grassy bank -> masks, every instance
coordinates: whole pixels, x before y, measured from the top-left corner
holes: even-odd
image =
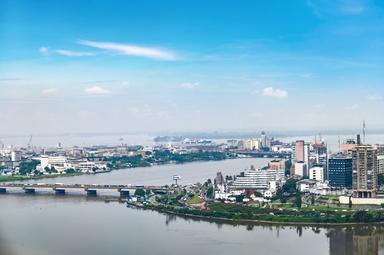
[[[277,209],[263,208],[237,204],[210,203],[207,210],[191,209],[193,208],[164,205],[149,205],[144,208],[146,208],[164,212],[187,216],[190,216],[212,220],[216,219],[221,221],[225,220],[229,222],[264,223],[314,225],[341,225],[379,223],[384,223],[384,213],[381,209],[375,210],[344,210],[332,208],[327,208],[323,207],[319,208],[312,207],[310,208],[282,210]]]
[[[22,181],[33,180],[51,178],[63,177],[67,177],[74,176],[82,175],[85,173],[71,173],[69,174],[54,174],[50,175],[32,176],[0,176],[0,182],[5,182]]]

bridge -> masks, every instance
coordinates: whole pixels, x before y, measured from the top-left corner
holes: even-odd
[[[49,190],[53,190],[56,194],[60,194],[62,195],[66,194],[66,191],[73,190],[78,190],[85,191],[88,196],[96,196],[98,191],[105,190],[115,191],[119,193],[121,197],[128,197],[132,194],[138,189],[148,190],[154,193],[166,193],[171,189],[166,186],[144,186],[122,185],[111,185],[89,184],[67,184],[57,183],[53,184],[37,183],[31,183],[27,184],[23,183],[0,183],[0,193],[7,193],[7,190],[15,190],[19,189],[23,191],[28,194],[33,194],[36,192],[49,189]]]

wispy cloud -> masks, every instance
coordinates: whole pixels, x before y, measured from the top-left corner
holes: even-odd
[[[326,0],[308,0],[307,3],[308,5],[313,11],[316,16],[321,17],[326,14],[337,15],[359,15],[367,11],[368,7],[368,2],[365,0],[334,0],[330,1]]]
[[[41,54],[44,56],[48,56],[49,54],[49,47],[43,46],[38,49],[38,50],[40,53]]]
[[[0,82],[6,82],[15,81],[19,81],[23,79],[15,78],[0,78]]]
[[[275,89],[272,87],[267,87],[263,89],[262,94],[264,96],[280,98],[284,98],[288,97],[288,92],[284,90],[279,89]]]
[[[41,92],[42,95],[47,97],[56,96],[59,94],[59,90],[55,88],[45,88],[47,89],[43,89]]]
[[[144,57],[153,59],[164,60],[175,60],[179,57],[174,53],[170,51],[156,48],[148,47],[144,47],[130,44],[126,44],[111,42],[100,42],[84,40],[80,40],[78,43],[82,45],[99,49],[105,50],[111,53],[134,56]]]
[[[197,82],[184,82],[186,83],[181,83],[180,86],[181,88],[190,89],[194,89],[199,86],[199,83]]]
[[[90,56],[94,56],[97,54],[93,52],[82,52],[67,50],[59,49],[55,51],[58,55],[70,57],[75,57]]]
[[[379,101],[383,100],[383,96],[377,95],[371,95],[366,98],[370,101]]]
[[[89,95],[107,95],[111,94],[111,91],[102,87],[98,86],[91,86],[93,87],[89,87],[85,88],[85,93]]]
[[[303,74],[298,74],[298,76],[304,79],[310,79],[314,76],[313,75],[312,73],[301,73]]]

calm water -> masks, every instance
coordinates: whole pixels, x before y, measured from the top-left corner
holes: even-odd
[[[284,254],[291,255],[309,254],[313,255],[328,254],[359,254],[363,255],[383,254],[383,244],[384,236],[382,228],[328,229],[285,227],[253,226],[220,224],[168,216],[155,212],[127,208],[124,204],[114,203],[105,203],[101,200],[70,196],[64,197],[41,195],[0,195],[0,255],[74,255],[90,254],[94,255],[117,254],[187,254]]]
[[[309,254],[360,254],[369,255],[384,254],[384,229],[380,228],[331,229],[255,226],[220,224],[165,215],[155,212],[128,208],[124,205],[116,202],[106,203],[100,198],[89,198],[82,196],[58,196],[43,194],[30,195],[16,194],[0,194],[0,255],[33,255],[132,254],[136,255],[145,254],[283,254],[291,255]],[[172,174],[182,174],[184,184],[213,178],[218,170],[226,174],[235,174],[252,164],[256,167],[266,165],[267,159],[237,159],[217,162],[198,162],[181,165],[166,165],[149,168],[136,168],[117,171],[105,174],[43,180],[48,182],[81,183],[104,183],[161,184],[170,183]]]
[[[197,162],[182,164],[171,164],[148,167],[132,168],[114,171],[107,173],[92,175],[86,175],[70,177],[66,177],[50,179],[36,180],[36,182],[55,183],[70,183],[93,184],[121,184],[144,185],[160,185],[171,184],[173,175],[180,175],[182,179],[179,183],[183,184],[187,184],[206,181],[209,178],[213,179],[218,171],[220,171],[225,175],[232,175],[237,174],[253,165],[256,167],[262,167],[268,164],[271,159],[240,158],[242,159],[232,159],[220,161],[201,162]]]

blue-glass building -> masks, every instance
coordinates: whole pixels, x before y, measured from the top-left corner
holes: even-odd
[[[352,157],[347,155],[340,154],[336,154],[329,158],[328,165],[328,178],[330,186],[340,188],[352,188]]]

